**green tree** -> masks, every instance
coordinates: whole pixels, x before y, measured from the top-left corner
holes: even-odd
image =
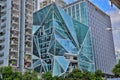
[[[112,71],[115,76],[120,77],[120,59],[118,63],[119,64],[116,64]]]
[[[37,72],[30,70],[26,71],[23,75],[18,71],[13,70],[12,67],[8,66],[9,67],[0,67],[0,80],[38,80],[38,76]]]
[[[102,80],[102,78],[103,74],[101,70],[96,70],[94,74],[94,80]]]
[[[12,76],[13,72],[12,67],[8,66],[10,67],[1,67],[0,70],[1,75],[3,80],[12,80],[14,78]]]
[[[52,80],[53,79],[52,76],[51,72],[47,72],[43,74],[42,75],[42,79],[45,80]]]
[[[77,80],[82,78],[83,76],[82,72],[78,69],[73,69],[73,71],[69,73],[67,77],[69,80],[73,80],[77,79]]]
[[[90,72],[86,71],[84,71],[83,74],[82,80],[94,80],[94,74]]]
[[[13,78],[13,80],[21,80],[21,73],[18,71],[14,71],[12,76]]]
[[[22,80],[38,80],[38,76],[37,72],[30,70],[29,70],[25,72],[22,77]]]

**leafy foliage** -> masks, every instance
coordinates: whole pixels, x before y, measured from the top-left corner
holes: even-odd
[[[78,69],[74,69],[73,71],[69,73],[65,76],[64,77],[62,76],[59,77],[57,76],[52,77],[52,76],[51,72],[49,72],[42,74],[42,75],[41,78],[42,76],[41,80],[102,80],[102,75],[103,75],[101,71],[99,70],[98,70],[94,73],[93,73],[86,71],[83,72]],[[15,71],[11,68],[13,67],[0,67],[0,80],[40,80],[38,79],[38,75],[35,71],[29,70],[24,73],[25,74],[21,74],[19,71]],[[117,67],[119,67],[118,65]]]
[[[27,71],[23,74],[22,75],[19,71],[15,71],[11,68],[13,67],[8,66],[10,67],[0,67],[0,80],[38,80],[38,74],[34,71],[31,70]]]
[[[115,76],[120,77],[120,59],[118,63],[119,64],[116,64],[112,71]]]
[[[42,76],[42,80],[102,80],[102,77],[103,73],[99,70],[98,70],[94,73],[93,73],[86,71],[83,72],[78,69],[74,69],[72,72],[68,73],[68,75],[64,77],[57,77],[59,76],[52,77],[51,73],[49,72],[43,74]]]
[[[49,72],[45,72],[47,73],[42,74],[42,78],[45,80],[52,80],[52,74]]]

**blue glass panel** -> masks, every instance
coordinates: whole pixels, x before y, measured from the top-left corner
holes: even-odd
[[[34,25],[39,25],[39,28],[35,30],[34,29],[32,30],[36,32],[34,33],[33,48],[33,55],[36,55],[34,56],[33,57],[34,65],[34,69],[36,70],[40,69],[41,70],[37,72],[43,72],[51,71],[53,72],[53,76],[60,75],[61,75],[66,72],[67,69],[69,65],[69,61],[66,60],[64,55],[65,53],[69,53],[77,55],[78,59],[77,65],[79,69],[83,70],[94,71],[94,62],[92,48],[91,40],[90,35],[89,28],[85,25],[84,25],[79,22],[75,20],[74,20],[69,16],[60,8],[54,3],[34,13],[34,17],[33,21]],[[82,22],[86,24],[87,24],[86,18],[86,14],[83,15],[86,11],[86,7],[85,9],[86,3],[82,4],[81,8],[84,8],[83,12],[81,12],[82,14],[84,18]],[[72,7],[79,10],[78,4],[76,7]],[[39,69],[37,65],[41,65]],[[76,15],[78,15],[77,13]],[[72,70],[71,68],[70,70]]]
[[[60,64],[64,71],[66,71],[68,68],[70,61],[66,60],[65,57],[61,56],[55,56],[55,58],[59,64]]]

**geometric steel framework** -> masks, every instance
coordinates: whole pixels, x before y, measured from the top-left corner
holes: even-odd
[[[78,55],[77,56],[78,63],[77,67],[81,70],[87,70],[91,72],[94,72],[94,60],[93,56],[91,40],[90,36],[89,27],[86,26],[68,16],[63,10],[54,3],[34,13],[33,17],[33,21],[34,27],[37,26],[39,26],[35,32],[34,30],[33,45],[33,66],[34,70],[38,71],[39,73],[51,71],[53,76],[60,76],[71,70],[73,68],[68,65],[70,65],[70,61],[66,59],[64,55],[65,53]]]

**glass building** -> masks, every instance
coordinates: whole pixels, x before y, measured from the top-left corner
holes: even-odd
[[[116,63],[115,54],[113,38],[112,31],[105,30],[108,28],[112,28],[111,25],[111,23],[110,16],[105,13],[92,3],[91,4],[90,0],[78,0],[74,2],[65,6],[64,9],[67,14],[76,20],[82,23],[83,24],[87,25],[89,28],[91,37],[92,47],[94,55],[95,63],[95,70],[100,70],[107,75],[112,75],[112,70]]]
[[[54,3],[34,13],[33,18],[34,29],[33,38],[33,66],[34,70],[38,71],[39,73],[51,71],[53,76],[59,76],[64,75],[64,74],[73,70],[73,68],[77,68],[83,71],[86,70],[91,71],[89,72],[94,72],[95,67],[94,66],[94,58],[92,50],[92,46],[90,34],[89,29],[89,27],[75,20],[70,17],[59,7]]]

